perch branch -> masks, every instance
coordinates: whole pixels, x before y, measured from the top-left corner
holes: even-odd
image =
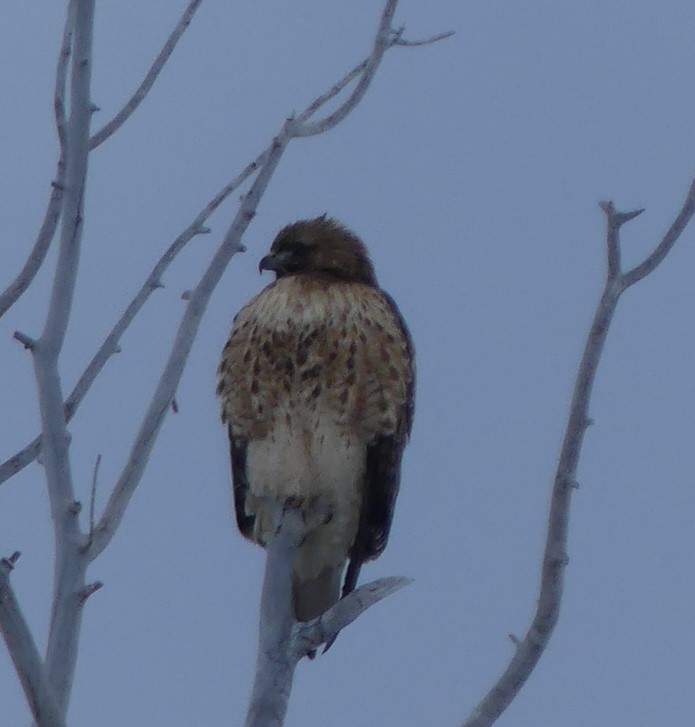
[[[330,609],[317,619],[304,623],[296,623],[294,629],[294,641],[297,654],[301,657],[307,653],[333,641],[340,631],[348,626],[364,612],[373,605],[411,583],[412,579],[404,577],[385,577],[366,584],[360,587],[347,596],[341,599]]]
[[[135,111],[150,91],[160,73],[169,59],[180,39],[190,24],[202,0],[191,0],[177,24],[165,43],[142,82],[121,110],[104,127],[94,134],[90,141],[90,149],[96,148],[117,131]]]
[[[20,553],[14,553],[11,557],[0,559],[0,627],[10,656],[13,662],[21,683],[32,714],[39,727],[65,727],[65,722],[58,709],[49,682],[45,668],[28,625],[23,616],[10,582],[10,574]]]
[[[295,623],[292,594],[292,571],[298,547],[308,530],[300,509],[278,506],[274,517],[275,533],[268,545],[261,599],[258,650],[255,677],[245,725],[249,727],[281,727],[284,721],[290,694],[295,667],[299,660],[291,646],[292,629]]]
[[[245,725],[249,727],[281,727],[284,721],[296,666],[303,657],[313,655],[318,647],[330,641],[344,628],[371,606],[409,583],[408,578],[384,578],[361,587],[341,600],[319,618],[307,623],[300,623],[295,620],[292,592],[292,573],[298,547],[307,533],[328,516],[329,511],[319,498],[311,507],[300,509],[289,501],[282,507],[276,503],[274,515],[275,534],[268,545],[261,599],[258,650],[255,677]]]
[[[515,639],[515,652],[507,668],[464,723],[462,727],[490,727],[511,702],[529,677],[546,647],[559,617],[564,584],[564,570],[568,562],[567,541],[571,496],[577,486],[576,477],[585,432],[592,421],[588,414],[593,386],[607,335],[621,294],[631,285],[652,272],[671,249],[695,210],[695,185],[694,181],[682,210],[660,244],[644,263],[624,275],[620,268],[620,227],[643,211],[639,210],[624,213],[616,211],[612,202],[600,203],[606,217],[607,274],[605,287],[597,307],[585,346],[574,388],[571,406],[552,491],[546,543],[543,560],[540,590],[536,612],[531,625],[523,639]]]

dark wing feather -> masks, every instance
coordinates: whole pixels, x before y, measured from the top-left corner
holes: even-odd
[[[381,435],[367,449],[364,495],[357,535],[350,554],[350,563],[347,570],[343,590],[343,597],[354,590],[362,563],[379,556],[385,549],[390,531],[400,482],[400,465],[404,442],[393,435]]]
[[[228,429],[230,445],[234,503],[237,524],[240,531],[246,538],[253,539],[253,532],[255,521],[255,516],[246,514],[246,499],[249,489],[249,485],[246,465],[247,439],[235,436],[230,425]]]

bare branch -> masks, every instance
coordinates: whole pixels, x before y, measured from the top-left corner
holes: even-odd
[[[412,581],[406,578],[383,578],[361,587],[341,600],[319,618],[307,623],[296,622],[294,613],[292,591],[292,571],[298,547],[307,533],[316,526],[317,521],[325,520],[330,511],[320,498],[310,506],[299,507],[288,500],[284,505],[269,500],[264,507],[274,510],[275,534],[267,547],[266,564],[261,599],[258,649],[255,678],[245,727],[281,727],[286,712],[296,664],[305,656],[312,658],[317,648],[332,641],[339,632],[351,623],[368,608]]]
[[[12,337],[22,344],[25,349],[31,351],[35,348],[36,342],[34,339],[20,331],[15,331]]]
[[[413,582],[413,579],[405,577],[385,577],[364,585],[360,587],[347,596],[341,599],[330,609],[317,619],[304,623],[295,623],[294,634],[295,649],[300,656],[318,648],[322,645],[331,643],[341,630],[348,626],[364,612],[373,605]]]
[[[203,0],[191,0],[185,11],[164,45],[142,82],[133,95],[111,121],[110,121],[90,139],[90,149],[96,148],[118,130],[134,112],[150,91],[156,80],[175,48],[180,39],[191,22],[195,13]]]
[[[330,100],[336,96],[352,81],[364,72],[369,59],[365,59],[351,70],[328,91],[318,97],[300,114],[296,117],[298,122],[304,122],[310,118],[324,105]]]
[[[456,31],[451,30],[437,34],[425,39],[417,40],[408,40],[401,37],[394,40],[393,45],[408,47],[414,47],[432,44],[450,37],[454,35]]]
[[[100,581],[96,581],[86,585],[78,595],[77,602],[79,607],[82,607],[89,597],[95,593],[103,587],[104,583]]]
[[[354,109],[366,92],[385,53],[390,48],[396,46],[419,46],[433,43],[453,35],[454,31],[445,32],[421,41],[407,41],[402,38],[403,28],[393,30],[392,21],[398,0],[388,0],[382,15],[379,27],[370,56],[355,67],[326,93],[320,96],[297,117],[297,121],[301,122],[296,135],[304,137],[322,133],[332,128],[339,123]],[[304,123],[325,103],[336,96],[352,81],[359,76],[360,80],[350,96],[336,111],[323,119],[311,124]]]
[[[302,123],[297,129],[296,135],[304,137],[322,133],[332,128],[342,121],[358,104],[366,92],[376,72],[387,49],[394,44],[392,24],[393,17],[399,0],[387,0],[380,22],[375,39],[372,52],[366,61],[359,81],[349,98],[335,111],[323,119],[310,124]]]
[[[576,475],[585,433],[591,422],[588,412],[596,374],[606,339],[620,296],[624,290],[619,268],[618,231],[621,225],[637,216],[640,212],[618,213],[611,203],[601,203],[607,218],[607,275],[605,288],[600,300],[588,335],[574,388],[571,406],[552,491],[547,535],[542,567],[540,591],[535,616],[529,629],[523,639],[512,638],[517,648],[507,668],[464,723],[462,727],[488,727],[494,723],[511,702],[529,677],[548,643],[558,619],[564,587],[564,570],[568,562],[567,543],[571,495],[577,488]]]
[[[10,582],[10,573],[20,553],[16,553],[9,558],[0,559],[0,627],[10,656],[17,672],[34,719],[40,727],[65,727],[65,722],[57,708],[55,698],[50,686],[45,668],[28,625],[23,616]]]
[[[24,265],[15,278],[0,295],[0,318],[17,301],[28,288],[45,260],[47,252],[54,237],[61,214],[63,195],[63,172],[64,166],[62,158],[58,163],[56,179],[52,187],[47,207],[41,227],[31,251]]]
[[[606,215],[607,219],[606,248],[607,246],[607,275],[609,280],[615,280],[621,276],[621,257],[620,240],[619,236],[622,225],[636,217],[644,211],[644,209],[640,209],[629,212],[617,212],[612,201],[603,201],[598,204]]]
[[[261,599],[258,650],[255,677],[245,725],[249,727],[281,727],[286,713],[295,668],[300,658],[292,647],[291,638],[295,620],[292,595],[292,570],[298,548],[308,529],[299,508],[282,507],[278,502],[274,516],[275,534],[267,546],[266,564]]]
[[[115,487],[97,526],[89,552],[91,560],[98,555],[109,543],[141,478],[163,421],[182,375],[201,320],[213,291],[232,257],[241,250],[241,237],[255,215],[257,206],[286,148],[293,136],[294,121],[288,118],[279,134],[270,145],[249,192],[245,195],[232,223],[213,258],[190,297],[167,362],[133,445],[129,458]]]
[[[622,278],[623,287],[626,289],[653,272],[672,249],[695,212],[695,178],[690,187],[683,205],[676,218],[662,240],[652,253],[643,262],[624,274]]]
[[[65,107],[65,92],[73,34],[75,7],[75,3],[71,1],[68,4],[62,41],[57,65],[54,92],[54,114],[57,133],[61,150],[61,160],[65,158],[67,142],[67,119]]]
[[[64,97],[68,64],[71,48],[74,6],[70,3],[67,11],[62,42],[57,65],[54,98],[54,108],[56,127],[60,145],[60,153],[48,203],[40,229],[31,251],[21,271],[0,296],[0,317],[17,301],[28,288],[42,265],[54,236],[61,216],[65,181],[66,125]]]
[[[265,160],[268,152],[266,150],[249,163],[238,175],[220,190],[196,217],[193,221],[174,241],[157,262],[140,289],[94,356],[81,376],[65,403],[64,411],[66,422],[70,421],[98,376],[111,356],[119,350],[119,341],[134,319],[154,291],[161,288],[161,277],[166,270],[183,248],[198,234],[205,234],[210,231],[203,224],[221,204],[255,172]],[[21,450],[0,465],[0,484],[10,479],[37,458],[41,447],[41,436],[39,435]]]
[[[87,542],[87,546],[90,544],[93,536],[95,517],[95,508],[96,492],[98,480],[98,473],[102,458],[102,454],[98,454],[96,458],[93,474],[90,494],[89,513],[89,529]]]

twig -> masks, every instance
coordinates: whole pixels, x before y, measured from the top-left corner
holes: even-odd
[[[129,118],[148,94],[183,34],[191,22],[195,13],[203,0],[191,0],[179,21],[165,43],[142,82],[135,92],[120,111],[101,129],[90,138],[90,149],[95,149],[119,129]]]
[[[588,413],[594,381],[606,339],[620,296],[627,288],[653,271],[671,249],[695,210],[695,182],[693,182],[684,206],[663,240],[646,261],[627,273],[621,273],[619,229],[643,211],[617,212],[612,202],[599,203],[606,216],[607,277],[605,287],[591,325],[575,384],[569,416],[553,486],[537,610],[531,625],[523,639],[513,638],[516,650],[507,668],[464,723],[462,727],[488,727],[494,723],[514,698],[531,674],[547,645],[559,617],[564,585],[564,570],[568,562],[567,541],[571,495],[577,488],[576,474],[586,430],[592,422]]]
[[[77,603],[80,608],[84,605],[88,598],[102,588],[104,584],[100,581],[96,581],[86,585],[78,594]]]
[[[618,279],[621,274],[621,255],[619,234],[621,226],[627,222],[635,218],[645,210],[640,209],[625,213],[617,212],[612,201],[601,201],[598,206],[605,212],[607,220],[606,244],[607,250],[607,276],[610,281]]]
[[[65,721],[61,716],[48,680],[46,671],[30,630],[24,618],[10,582],[10,574],[19,554],[15,553],[9,558],[0,559],[0,626],[8,651],[20,680],[33,717],[41,727],[65,727]]]
[[[454,35],[456,31],[448,31],[437,34],[425,39],[417,40],[408,40],[400,37],[394,40],[392,45],[406,47],[415,47],[429,45],[448,38]]]

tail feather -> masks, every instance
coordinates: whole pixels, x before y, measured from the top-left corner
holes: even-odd
[[[336,603],[340,596],[340,579],[342,570],[342,566],[334,567],[329,566],[321,570],[316,578],[300,579],[296,571],[293,575],[293,595],[295,615],[298,621],[308,621],[319,616]]]

